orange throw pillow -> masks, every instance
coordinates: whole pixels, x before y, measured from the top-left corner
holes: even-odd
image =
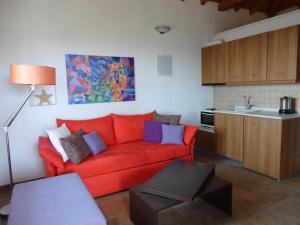
[[[56,120],[57,124],[57,126],[61,126],[64,122],[65,123],[69,130],[73,133],[75,133],[81,129],[83,129],[85,133],[89,133],[95,131],[97,132],[107,145],[111,145],[115,144],[115,138],[113,124],[112,116],[108,114],[108,116],[85,120],[68,120],[58,119]]]
[[[151,113],[136,115],[120,115],[114,114],[112,115],[116,140],[116,143],[120,144],[132,141],[138,141],[143,139],[144,131],[144,122],[147,120],[153,120],[154,118],[154,114],[152,111]]]

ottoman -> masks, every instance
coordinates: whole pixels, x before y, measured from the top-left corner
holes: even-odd
[[[107,223],[105,218],[94,200],[77,174],[73,173],[71,174],[48,178],[34,181],[15,185],[13,190],[9,216],[8,221],[8,225],[23,225],[27,224],[34,225],[106,225]]]

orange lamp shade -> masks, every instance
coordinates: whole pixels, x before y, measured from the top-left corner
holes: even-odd
[[[52,67],[43,66],[29,65],[10,65],[10,77],[11,83],[16,84],[26,84],[31,85],[29,84],[40,85],[55,85],[56,81],[56,69]]]

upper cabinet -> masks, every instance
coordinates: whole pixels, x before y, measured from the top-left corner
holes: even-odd
[[[299,25],[244,38],[224,43],[220,45],[212,46],[203,49],[202,74],[203,84],[220,84],[224,83],[230,85],[239,84],[276,83],[294,83],[299,81],[299,71],[298,65],[300,61],[299,52],[300,48],[299,43],[300,38],[299,33]]]
[[[225,49],[223,44],[218,44],[220,45],[216,45],[208,47],[202,49],[202,83],[207,85],[208,84],[220,84],[225,83],[225,72],[224,74],[225,62],[224,64],[225,59],[224,55]]]
[[[239,83],[244,81],[245,63],[245,42],[244,38],[239,40],[231,41],[225,43],[225,79],[226,83]]]
[[[268,66],[267,79],[270,81],[297,81],[297,69],[299,57],[298,59],[298,54],[299,26],[294,26],[283,29],[274,31],[268,33]]]
[[[247,82],[255,82],[266,81],[267,79],[267,50],[268,52],[267,43],[267,33],[263,33],[265,34],[261,34],[245,38],[245,53],[246,51],[244,64],[245,66],[244,77],[244,81]]]

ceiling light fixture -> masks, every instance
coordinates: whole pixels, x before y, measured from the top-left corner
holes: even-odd
[[[161,34],[164,34],[170,31],[171,30],[170,26],[166,26],[160,25],[158,26],[157,27],[156,25],[155,30]]]

